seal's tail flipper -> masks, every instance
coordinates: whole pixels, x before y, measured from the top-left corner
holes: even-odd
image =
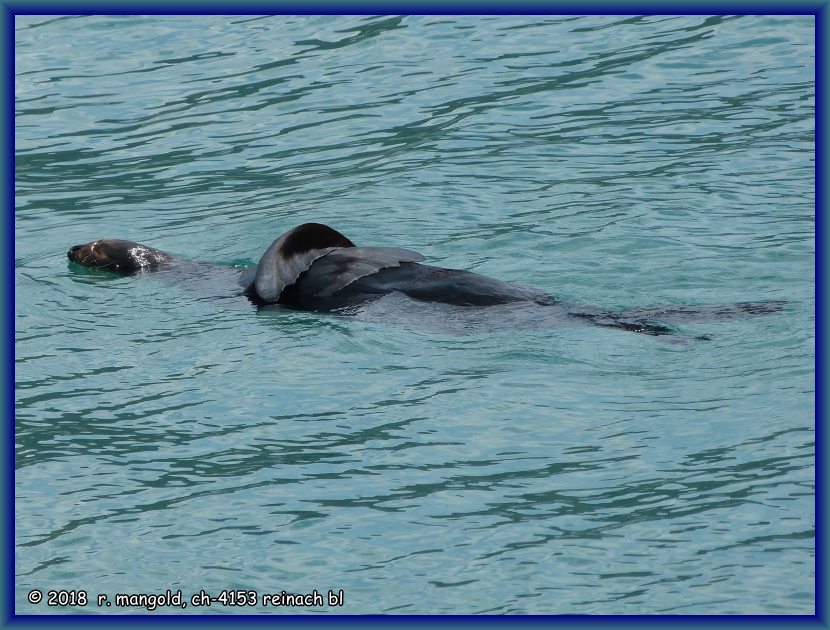
[[[595,317],[584,315],[577,315],[586,319],[594,325],[602,327],[616,328],[632,332],[654,336],[660,336],[676,333],[673,330],[666,326],[637,321],[627,321],[620,318],[610,316],[600,317]]]
[[[645,321],[624,317],[620,314],[580,312],[570,314],[584,320],[595,326],[618,329],[636,333],[659,337],[664,341],[671,343],[685,344],[691,341],[702,340],[709,340],[708,336],[685,335],[665,325],[650,323]]]
[[[616,314],[617,318],[644,322],[658,322],[670,325],[693,323],[728,321],[737,320],[772,314],[782,311],[788,301],[766,301],[762,302],[748,302],[717,304],[661,306],[631,308]]]

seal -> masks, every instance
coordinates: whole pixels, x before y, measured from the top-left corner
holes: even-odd
[[[214,291],[222,292],[221,299],[243,297],[259,309],[270,310],[280,308],[349,314],[390,294],[402,296],[409,300],[470,309],[523,304],[541,311],[528,311],[527,318],[561,326],[573,325],[577,322],[653,335],[675,334],[666,324],[746,318],[781,311],[784,302],[748,302],[729,304],[656,306],[615,312],[588,306],[562,304],[552,296],[535,288],[502,281],[472,272],[422,264],[425,258],[415,251],[396,247],[361,247],[330,226],[318,223],[304,223],[282,234],[265,251],[256,265],[244,270],[233,270],[195,261],[184,261],[160,250],[130,241],[103,239],[72,247],[67,254],[70,260],[79,264],[125,275],[167,271],[175,283],[194,285],[195,277],[204,291],[204,278],[215,281]],[[227,288],[230,276],[236,289]]]
[[[320,223],[305,223],[284,233],[267,248],[256,266],[243,271],[239,279],[244,294],[258,306],[277,304],[302,310],[333,311],[367,302],[393,292],[400,292],[415,300],[465,306],[488,306],[513,302],[529,301],[544,305],[554,303],[552,297],[535,289],[504,282],[472,272],[420,264],[425,258],[415,251],[393,247],[359,247],[338,231]],[[79,264],[125,275],[153,272],[172,267],[177,259],[166,252],[127,240],[102,239],[72,247],[67,254],[69,259]]]

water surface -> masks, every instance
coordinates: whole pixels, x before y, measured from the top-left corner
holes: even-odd
[[[338,16],[17,16],[15,25],[16,605],[18,613],[128,613],[144,609],[96,607],[97,594],[255,590],[260,593],[344,590],[345,606],[312,609],[320,613],[669,614],[813,613],[814,609],[814,26],[813,17]],[[149,277],[121,278],[69,264],[64,253],[72,245],[107,236],[136,240],[188,258],[226,265],[250,266],[278,234],[310,219],[328,223],[360,244],[403,246],[423,253],[430,262],[530,284],[565,300],[612,307],[787,299],[784,312],[764,318],[683,326],[682,332],[712,339],[684,344],[601,328],[474,330],[465,335],[313,313],[266,313],[228,308]],[[26,601],[31,589],[83,589],[92,603],[63,609]],[[306,609],[216,606],[156,612],[229,614],[302,612]]]

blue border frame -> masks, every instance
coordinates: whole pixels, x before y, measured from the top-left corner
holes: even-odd
[[[821,15],[828,6],[827,0],[794,0],[788,3],[777,0],[762,1],[738,0],[723,3],[716,0],[683,0],[675,3],[664,0],[521,0],[509,4],[501,0],[456,0],[449,2],[430,0],[395,2],[387,0],[296,0],[281,2],[277,0],[241,0],[237,3],[224,0],[176,0],[170,3],[163,0],[144,0],[119,2],[110,0],[0,0],[0,5],[9,17],[19,14],[26,15],[104,14],[112,15],[139,14],[151,15],[172,14],[236,15],[265,13],[291,15],[327,14],[374,15],[392,12],[399,14],[444,15],[499,15],[545,14],[568,15],[631,15],[640,13],[654,15],[726,15],[731,14],[754,15]]]
[[[823,626],[827,626],[827,613],[824,595],[827,562],[824,535],[826,520],[826,503],[822,493],[824,488],[825,468],[823,456],[826,452],[826,428],[823,421],[826,416],[824,389],[823,360],[825,355],[824,322],[826,291],[824,272],[826,255],[822,248],[826,229],[826,218],[823,212],[826,206],[825,177],[827,173],[825,162],[827,135],[824,117],[828,84],[824,80],[826,47],[825,40],[830,12],[827,5],[823,5],[816,15],[816,51],[815,74],[816,97],[815,134],[815,283],[816,290],[815,313],[815,417],[814,421],[816,449],[815,462],[815,520],[816,532],[815,549],[816,589],[815,614]]]
[[[14,255],[13,250],[14,218],[14,150],[13,131],[14,127],[13,106],[14,40],[9,38],[13,30],[11,12],[4,4],[0,18],[3,40],[10,43],[5,46],[3,57],[3,126],[0,136],[4,149],[4,163],[2,183],[5,210],[3,217],[5,229],[0,237],[0,246],[6,252],[13,252],[5,257],[4,272],[0,284],[3,293],[4,303],[13,305],[11,311],[5,310],[4,330],[9,331],[3,337],[2,347],[5,372],[3,382],[3,391],[8,427],[4,433],[3,447],[4,463],[2,475],[3,505],[13,507],[14,487],[14,330]],[[0,596],[0,622],[6,623],[13,610],[14,556],[13,547],[14,507],[4,510],[1,531],[3,540],[0,546],[0,562],[2,562],[4,579],[0,579],[0,587],[4,591]]]
[[[827,135],[824,114],[827,99],[825,35],[830,25],[830,0],[797,0],[791,3],[734,0],[728,4],[710,0],[686,0],[674,4],[659,0],[643,0],[639,2],[522,0],[514,4],[500,4],[498,0],[458,0],[448,3],[432,0],[394,4],[383,0],[276,2],[246,0],[231,5],[221,0],[210,2],[149,0],[114,4],[111,0],[31,0],[0,0],[0,31],[3,36],[3,105],[4,123],[0,135],[4,150],[3,189],[5,193],[4,229],[0,235],[0,246],[5,254],[5,270],[0,285],[7,308],[2,349],[6,371],[3,387],[7,417],[1,472],[4,505],[13,507],[3,512],[0,551],[0,589],[0,626],[117,625],[229,624],[250,623],[308,627],[339,625],[493,625],[519,624],[594,627],[613,625],[680,625],[685,626],[722,625],[750,627],[829,627],[824,596],[827,561],[824,534],[827,510],[824,492],[826,442],[824,376],[825,336],[823,330],[826,290],[824,242],[828,223],[823,213],[826,205],[826,178],[830,173],[825,162]],[[754,615],[738,616],[670,615],[526,616],[517,617],[469,616],[279,615],[169,615],[147,614],[123,615],[15,615],[14,608],[15,567],[14,562],[14,340],[15,336],[14,249],[15,212],[14,185],[14,17],[19,14],[208,14],[385,14],[391,9],[393,13],[414,14],[665,14],[701,14],[814,15],[816,20],[815,103],[815,284],[816,288],[815,381],[816,494],[815,498],[816,550],[815,615],[780,616]]]

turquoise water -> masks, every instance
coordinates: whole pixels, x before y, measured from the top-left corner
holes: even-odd
[[[534,17],[208,17],[18,17],[16,21],[16,287],[16,605],[18,613],[136,613],[145,608],[97,607],[98,594],[132,593],[257,591],[257,607],[160,608],[165,613],[452,613],[605,614],[812,613],[814,609],[814,23],[812,17]],[[787,299],[783,313],[754,319],[683,325],[681,332],[711,338],[679,345],[618,330],[596,328],[471,330],[465,336],[387,322],[309,313],[265,313],[204,300],[154,277],[123,278],[71,265],[64,254],[71,245],[106,236],[133,239],[190,259],[250,266],[279,233],[309,220],[329,223],[360,244],[409,247],[436,263],[537,286],[560,299],[610,307]],[[311,593],[344,592],[343,607],[261,607],[264,593]],[[85,590],[87,606],[48,607],[47,590]],[[44,592],[43,603],[26,601],[32,588]]]

